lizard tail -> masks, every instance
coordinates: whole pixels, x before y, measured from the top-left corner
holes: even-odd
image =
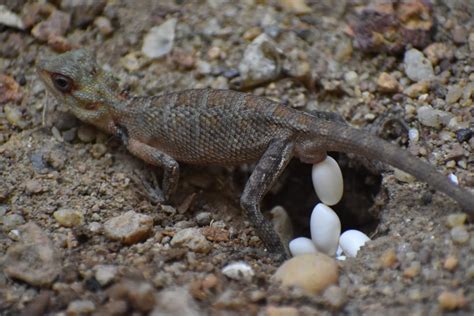
[[[472,217],[474,217],[474,195],[455,184],[444,175],[438,172],[434,167],[414,156],[405,150],[397,146],[383,140],[363,130],[350,127],[343,123],[329,120],[311,119],[309,136],[305,140],[310,143],[312,148],[316,148],[323,149],[327,151],[333,151],[358,154],[371,159],[375,159],[397,168],[414,176],[419,180],[427,183],[433,188],[446,194],[456,200],[466,211]]]

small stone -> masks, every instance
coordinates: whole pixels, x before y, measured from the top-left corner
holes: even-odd
[[[443,265],[444,269],[448,270],[449,271],[454,271],[458,265],[459,261],[456,256],[452,255],[449,255],[445,260]]]
[[[417,117],[421,124],[422,124],[429,127],[439,128],[441,126],[441,122],[442,118],[445,114],[443,111],[434,109],[430,106],[428,105],[424,105],[417,110]]]
[[[454,56],[453,52],[449,47],[449,46],[443,43],[433,43],[431,44],[425,48],[423,52],[433,65],[437,65],[441,60],[451,60]]]
[[[457,44],[464,44],[467,42],[468,38],[467,29],[461,26],[456,26],[452,31],[452,37],[453,41]]]
[[[22,129],[26,128],[28,124],[28,122],[23,118],[23,114],[22,112],[19,108],[10,106],[9,105],[5,105],[4,109],[5,115],[5,117],[10,124],[14,126],[16,126]]]
[[[134,280],[130,279],[126,279],[111,287],[109,291],[109,297],[113,300],[126,300],[137,310],[147,314],[154,307],[156,302],[155,291],[152,285],[146,281]]]
[[[397,80],[392,76],[386,72],[382,72],[378,78],[377,81],[378,90],[383,93],[395,93],[399,91],[400,91],[401,87]]]
[[[469,239],[469,233],[464,226],[456,226],[452,228],[450,232],[451,235],[451,239],[455,242],[459,244],[463,244],[467,242]]]
[[[456,137],[458,141],[458,142],[462,143],[463,142],[467,142],[472,138],[474,134],[474,130],[469,128],[464,128],[456,131]]]
[[[70,14],[58,10],[54,10],[48,18],[38,24],[31,30],[31,34],[40,41],[47,42],[50,37],[59,36],[64,36],[68,30],[70,26],[71,18]]]
[[[21,90],[20,85],[16,82],[14,78],[8,75],[0,74],[0,104],[3,104],[11,102],[17,103],[21,101],[23,97],[23,94]],[[11,124],[16,125],[15,120],[7,117],[7,119]],[[10,106],[11,111],[15,111],[15,109],[19,111],[15,106]],[[21,113],[15,113],[16,116],[21,116]],[[6,110],[4,110],[7,115]]]
[[[127,245],[130,245],[146,239],[151,233],[153,226],[153,218],[144,214],[140,214],[133,211],[129,211],[124,214],[110,219],[104,223],[104,233],[109,239],[118,240]]]
[[[204,315],[203,311],[200,311],[199,307],[196,302],[191,296],[186,288],[182,287],[177,287],[173,288],[169,288],[162,291],[157,295],[156,305],[150,314],[150,316],[167,316],[178,315],[195,316]]]
[[[452,104],[458,101],[462,96],[464,91],[463,90],[459,85],[453,85],[448,88],[448,91],[446,95],[446,101],[448,104]]]
[[[429,81],[421,81],[408,86],[403,92],[403,93],[411,98],[416,98],[423,94],[427,93],[429,88]]]
[[[212,219],[211,213],[209,212],[201,212],[196,215],[196,222],[197,222],[199,226],[205,226],[209,225]]]
[[[89,143],[94,141],[96,137],[97,131],[96,129],[89,125],[86,125],[84,124],[80,126],[77,131],[77,136],[79,139],[80,140],[85,143]]]
[[[462,292],[455,292],[443,291],[438,297],[438,302],[440,306],[443,310],[449,310],[447,311],[455,310],[462,307],[466,305],[466,301],[464,296]]]
[[[453,228],[457,226],[463,226],[465,222],[467,219],[467,214],[465,213],[456,213],[448,215],[446,222],[446,223],[449,228]]]
[[[101,286],[105,286],[111,283],[116,276],[118,269],[116,266],[112,265],[98,265],[94,267],[95,273],[95,278],[99,283]]]
[[[17,229],[17,227],[25,223],[23,216],[13,213],[14,214],[10,214],[3,216],[0,215],[0,223],[1,223],[3,227],[2,226],[3,231],[7,232],[13,229]]]
[[[403,182],[408,183],[412,183],[414,182],[416,178],[410,174],[407,173],[397,168],[394,168],[394,175],[397,180]]]
[[[92,301],[88,300],[77,300],[69,303],[68,307],[66,312],[67,316],[79,316],[83,315],[90,314],[95,311],[95,305]]]
[[[97,143],[93,145],[90,152],[93,158],[98,159],[102,157],[107,151],[107,147],[103,144],[99,143]]]
[[[102,35],[107,36],[113,33],[114,29],[109,19],[105,17],[101,16],[99,16],[94,20],[94,24]]]
[[[297,15],[302,14],[306,14],[312,12],[311,8],[306,4],[305,0],[279,0],[279,3],[282,8],[287,11],[297,14]]]
[[[60,5],[61,9],[72,14],[72,24],[76,27],[84,28],[92,22],[96,16],[100,14],[103,10],[106,5],[107,1],[105,0],[93,0],[95,1],[87,0],[61,0]]]
[[[72,227],[81,225],[84,221],[84,217],[82,213],[82,212],[72,209],[67,208],[63,208],[56,211],[53,214],[53,215],[57,222],[61,225],[65,227]]]
[[[399,263],[398,262],[398,261],[395,250],[393,249],[388,249],[380,256],[379,261],[381,265],[385,268],[392,268]]]
[[[28,193],[33,194],[43,192],[43,188],[41,184],[38,180],[30,179],[32,180],[28,180],[25,184],[25,188]]]
[[[419,50],[415,49],[410,49],[405,53],[404,60],[405,73],[412,81],[419,82],[423,80],[429,80],[434,78],[434,73],[433,68],[431,63]]]
[[[253,40],[245,50],[241,61],[239,65],[239,70],[241,77],[243,87],[247,87],[262,83],[271,81],[275,79],[280,75],[281,71],[280,51],[272,39],[264,33]]]
[[[343,289],[336,285],[330,285],[324,292],[323,294],[323,298],[328,302],[330,306],[336,309],[338,309],[345,305],[347,301],[347,296],[344,289]]]
[[[255,273],[250,265],[245,262],[235,262],[225,266],[222,270],[222,273],[229,278],[237,281],[242,280],[248,282],[250,282],[255,274]]]
[[[265,307],[265,311],[264,315],[267,316],[299,316],[300,314],[297,308],[289,306],[270,306],[272,305]]]
[[[474,32],[470,33],[468,40],[469,48],[472,54],[473,52],[474,54]]]
[[[4,5],[0,5],[0,24],[3,25],[23,30],[25,29],[25,26],[22,20],[18,15],[11,11]]]
[[[281,265],[274,274],[273,279],[278,282],[281,282],[282,286],[287,287],[295,286],[300,288],[309,294],[317,294],[332,284],[338,283],[338,266],[335,260],[321,253],[316,254],[309,254],[296,256],[288,260]]]
[[[409,278],[413,278],[420,274],[421,269],[421,265],[420,262],[416,261],[415,261],[411,263],[410,266],[406,268],[403,272],[403,276]]]
[[[174,43],[175,34],[175,30],[177,22],[177,19],[171,18],[159,26],[156,26],[150,29],[149,31],[145,36],[143,41],[142,52],[144,55],[150,58],[155,59],[162,57],[166,55],[172,50]]]
[[[359,78],[358,74],[354,71],[349,71],[344,74],[344,78],[345,82],[351,86],[355,87],[359,82]]]
[[[212,249],[212,245],[201,232],[198,228],[186,228],[177,232],[170,242],[171,246],[176,247],[186,247],[195,252],[202,253],[208,253]]]
[[[9,277],[21,280],[31,285],[41,287],[46,286],[50,286],[52,283],[61,272],[61,263],[52,242],[51,242],[46,233],[42,231],[40,227],[33,223],[28,223],[19,227],[21,241],[9,247],[4,258],[3,266],[5,274]]]

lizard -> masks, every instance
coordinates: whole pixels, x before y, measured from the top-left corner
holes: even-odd
[[[328,151],[350,153],[381,162],[402,170],[427,183],[437,190],[443,192],[458,202],[470,216],[474,215],[474,195],[467,190],[455,184],[431,165],[399,147],[365,131],[351,126],[339,120],[330,112],[307,113],[265,98],[242,92],[229,90],[195,89],[166,93],[156,96],[129,96],[121,92],[116,81],[111,74],[100,67],[92,53],[84,49],[78,49],[38,62],[37,71],[48,90],[78,118],[122,139],[128,151],[146,162],[164,168],[161,184],[162,200],[168,199],[175,190],[179,177],[179,162],[201,165],[237,165],[247,163],[256,163],[240,197],[240,203],[255,231],[270,253],[287,254],[286,250],[272,226],[264,217],[260,209],[261,200],[294,156],[305,163],[314,164],[324,160]]]

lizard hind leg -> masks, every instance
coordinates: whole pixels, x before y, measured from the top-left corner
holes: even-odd
[[[294,147],[293,143],[285,139],[280,139],[272,141],[269,146],[258,162],[248,181],[247,182],[240,200],[241,206],[246,212],[248,217],[257,234],[270,252],[282,256],[282,258],[288,258],[288,253],[287,248],[281,241],[278,235],[270,222],[265,219],[260,210],[260,205],[261,201],[264,196],[284,170],[293,155],[293,151]]]

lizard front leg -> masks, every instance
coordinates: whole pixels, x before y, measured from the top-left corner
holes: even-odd
[[[258,235],[270,252],[280,254],[286,257],[288,256],[287,249],[282,243],[279,237],[270,222],[264,218],[260,210],[260,205],[261,201],[264,196],[284,170],[293,155],[294,143],[286,139],[279,139],[272,142],[258,162],[248,181],[247,182],[240,200],[241,206],[246,212],[251,223],[254,227]]]
[[[179,178],[179,165],[177,161],[170,156],[151,146],[129,137],[126,128],[119,126],[117,126],[116,134],[122,141],[130,153],[138,157],[146,162],[156,166],[162,167],[164,170],[161,189],[161,196],[158,197],[158,202],[162,202],[168,200],[169,198],[176,190]]]

